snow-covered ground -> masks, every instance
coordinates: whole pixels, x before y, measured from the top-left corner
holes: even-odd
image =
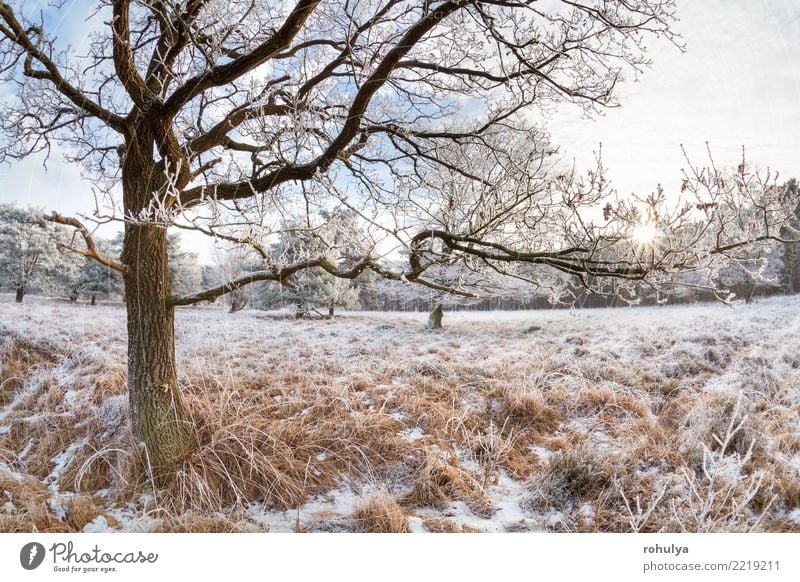
[[[346,312],[333,320],[296,320],[258,311],[228,314],[213,308],[180,309],[177,320],[178,363],[186,402],[197,419],[202,447],[183,465],[172,487],[153,490],[127,427],[125,311],[119,306],[74,305],[27,298],[23,305],[0,301],[0,530],[95,531],[297,531],[409,530],[414,531],[683,531],[800,530],[800,296],[731,307],[716,304],[591,310],[445,313],[443,331],[425,330],[426,314]]]

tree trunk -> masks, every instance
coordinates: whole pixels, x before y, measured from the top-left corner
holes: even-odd
[[[91,306],[95,306],[96,304],[96,295],[92,293],[90,303]]]
[[[128,337],[128,385],[133,435],[144,445],[156,484],[162,485],[170,481],[180,460],[197,445],[193,420],[183,404],[177,383],[174,329],[174,308],[164,304],[169,292],[168,263],[166,229],[150,224],[126,224],[123,259],[128,268],[124,276]]]
[[[443,308],[441,304],[435,304],[430,313],[428,323],[427,325],[428,329],[442,329]]]
[[[330,301],[328,311],[328,315],[329,319],[333,319],[335,314],[335,306],[334,301]]]
[[[751,304],[756,290],[756,286],[754,282],[747,288],[746,295],[746,304]]]
[[[121,260],[126,266],[124,280],[128,338],[128,383],[131,425],[134,438],[142,444],[156,485],[164,485],[173,479],[180,461],[198,445],[193,421],[182,400],[177,381],[174,328],[174,308],[165,304],[169,291],[167,232],[151,209],[155,194],[164,187],[164,176],[154,160],[156,140],[152,124],[159,121],[141,113],[135,118],[123,149],[121,178],[125,216],[137,217],[137,221],[126,222]]]
[[[18,285],[16,289],[15,299],[16,303],[21,303],[23,302],[24,294],[25,294],[24,287],[23,285]]]

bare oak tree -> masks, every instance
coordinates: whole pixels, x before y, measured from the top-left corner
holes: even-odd
[[[558,173],[545,133],[530,123],[536,112],[566,101],[587,109],[614,105],[612,90],[626,73],[637,72],[647,64],[644,43],[658,36],[679,43],[670,28],[674,18],[673,0],[391,0],[274,2],[270,0],[102,0],[88,19],[89,51],[82,54],[58,39],[42,13],[30,14],[24,2],[0,2],[0,67],[15,99],[2,104],[3,160],[54,150],[83,166],[105,198],[94,220],[124,220],[124,248],[119,260],[101,254],[84,223],[54,214],[52,220],[77,228],[86,245],[81,251],[123,274],[128,318],[128,381],[133,434],[144,444],[157,482],[167,481],[178,461],[197,444],[193,422],[181,399],[175,357],[174,308],[214,299],[255,281],[275,281],[291,287],[293,275],[312,267],[348,279],[370,270],[383,277],[469,296],[491,275],[531,282],[543,268],[580,276],[589,288],[609,279],[663,281],[679,270],[694,268],[752,242],[776,239],[784,208],[777,191],[698,172],[689,185],[705,197],[691,205],[664,205],[660,194],[642,202],[615,201],[601,170],[581,179],[574,172]],[[191,229],[249,249],[264,267],[205,290],[174,296],[167,275],[167,229]],[[268,249],[286,224],[301,224],[308,237],[318,233],[338,208],[356,214],[362,225],[344,256],[335,243],[290,264],[273,260]],[[750,195],[759,220],[733,231],[725,205],[745,195]],[[659,230],[657,236],[631,238],[635,225]],[[711,240],[712,247],[699,253],[694,246]]]

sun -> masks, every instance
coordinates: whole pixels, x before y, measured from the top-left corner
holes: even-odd
[[[641,245],[647,245],[652,244],[658,235],[658,231],[651,223],[638,224],[633,230],[631,236],[633,241]]]

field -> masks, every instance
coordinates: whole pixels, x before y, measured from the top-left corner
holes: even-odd
[[[751,305],[629,308],[612,310],[445,313],[444,331],[425,330],[425,314],[345,313],[332,320],[296,320],[258,311],[229,314],[208,307],[178,311],[177,338],[182,388],[199,430],[202,446],[184,460],[172,485],[155,490],[148,479],[146,460],[131,438],[127,423],[125,316],[123,307],[74,305],[27,298],[22,307],[3,296],[0,313],[0,531],[388,531],[392,532],[555,531],[800,531],[800,297],[776,298]]]

